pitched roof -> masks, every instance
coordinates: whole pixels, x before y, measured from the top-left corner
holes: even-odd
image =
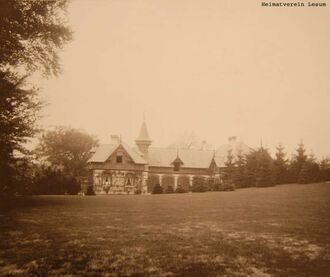
[[[210,164],[213,157],[213,151],[204,150],[188,149],[179,149],[179,158],[183,163],[182,167],[191,168],[209,168]],[[172,167],[172,163],[177,157],[177,149],[173,148],[164,148],[150,147],[149,149],[148,158],[149,162],[149,166],[166,167]]]
[[[136,164],[146,164],[147,162],[141,157],[141,153],[130,147],[126,144],[127,143],[122,142],[121,143],[107,144],[100,145],[96,150],[96,151],[92,157],[87,161],[90,162],[105,162],[117,148],[121,145]]]
[[[137,137],[136,141],[150,141],[150,140],[147,128],[145,121],[144,120],[141,126],[140,132],[138,138]]]
[[[124,142],[112,144],[108,144],[100,145],[96,150],[96,151],[89,161],[90,162],[105,162],[116,149],[121,145],[133,160],[137,164],[148,164],[152,167],[172,167],[174,162],[178,157],[183,163],[182,168],[209,168],[213,158],[218,166],[220,167],[224,166],[228,152],[231,148],[233,150],[232,154],[236,157],[239,152],[246,154],[250,153],[252,149],[242,142],[232,141],[230,143],[220,146],[215,152],[211,150],[187,149],[166,148],[154,147],[150,147],[148,153],[148,162],[143,158],[143,154],[137,148],[133,148],[129,146]]]
[[[253,149],[251,148],[241,141],[239,141],[233,140],[226,144],[221,145],[216,151],[215,155],[215,159],[218,166],[224,166],[226,159],[229,150],[232,150],[232,154],[234,157],[234,161],[239,153],[243,155],[249,154]]]

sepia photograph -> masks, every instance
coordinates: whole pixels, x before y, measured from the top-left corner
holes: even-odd
[[[0,0],[0,277],[50,276],[175,277],[330,277],[330,2],[326,0],[315,1],[209,0]]]

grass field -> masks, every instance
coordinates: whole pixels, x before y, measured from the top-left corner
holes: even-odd
[[[2,203],[0,214],[0,276],[75,276],[262,276],[330,276],[330,184],[313,184],[309,185],[285,185],[268,188],[259,188],[241,189],[234,192],[222,192],[140,196],[99,196],[95,197],[69,196],[42,196],[16,199],[14,205],[9,207]]]

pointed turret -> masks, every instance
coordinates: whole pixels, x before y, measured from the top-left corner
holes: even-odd
[[[144,118],[144,120],[143,123],[142,123],[139,135],[135,141],[137,146],[139,149],[143,154],[145,159],[147,160],[148,158],[148,149],[152,142],[149,136],[146,123]]]
[[[139,141],[151,141],[149,137],[148,131],[147,128],[145,121],[143,121],[138,138],[137,137],[136,142]]]

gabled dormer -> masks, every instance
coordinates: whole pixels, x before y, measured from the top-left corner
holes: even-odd
[[[210,163],[209,170],[211,174],[217,174],[218,172],[218,166],[215,159],[215,152]]]
[[[177,156],[173,162],[170,164],[173,165],[173,169],[174,171],[178,171],[180,170],[182,165],[184,165],[183,161],[180,159],[179,154],[177,154]]]

